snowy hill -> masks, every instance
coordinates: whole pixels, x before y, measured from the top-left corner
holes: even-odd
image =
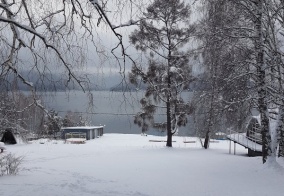
[[[202,149],[196,138],[174,137],[173,149],[165,147],[165,142],[153,142],[158,140],[162,141],[167,139],[163,137],[120,134],[105,134],[102,138],[88,141],[84,144],[66,144],[62,141],[55,141],[39,140],[27,145],[6,146],[6,153],[12,152],[18,155],[25,155],[23,169],[18,176],[6,176],[0,177],[0,189],[1,195],[10,196],[68,196],[78,195],[87,196],[95,195],[108,196],[123,196],[127,195],[140,196],[186,196],[190,195],[197,196],[261,196],[268,195],[279,196],[284,194],[283,179],[284,175],[283,168],[279,170],[262,165],[260,156],[252,158],[246,156],[247,151],[242,146],[237,146],[237,155],[228,154],[229,141],[219,141],[211,144],[209,150]],[[196,143],[184,143],[184,141],[190,141]]]

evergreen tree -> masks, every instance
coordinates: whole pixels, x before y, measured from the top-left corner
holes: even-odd
[[[62,125],[62,119],[55,110],[51,110],[50,112],[49,110],[48,117],[46,126],[47,128],[47,134],[49,135],[53,135],[57,132],[59,132]]]
[[[195,29],[190,23],[190,6],[179,0],[156,0],[147,7],[146,11],[141,19],[140,28],[131,33],[130,38],[131,43],[139,50],[145,53],[148,58],[147,69],[135,63],[129,76],[131,83],[138,84],[138,79],[142,79],[143,83],[147,84],[147,88],[145,93],[145,97],[141,102],[143,112],[138,114],[135,119],[137,124],[142,126],[146,131],[147,125],[146,118],[150,120],[148,124],[152,122],[153,115],[158,111],[158,108],[164,108],[166,115],[165,122],[155,123],[154,126],[167,129],[167,146],[172,147],[172,135],[177,132],[179,126],[184,126],[187,122],[186,116],[189,111],[189,107],[182,98],[181,93],[189,88],[189,85],[192,79],[191,74],[191,68],[189,64],[189,56],[186,52],[186,46]]]
[[[62,122],[62,126],[65,127],[71,127],[75,125],[74,119],[73,115],[74,117],[74,113],[70,111],[67,111],[67,112]]]

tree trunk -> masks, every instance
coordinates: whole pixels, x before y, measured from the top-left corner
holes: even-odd
[[[279,135],[279,140],[278,142],[279,144],[278,157],[284,157],[284,106],[282,106],[280,110],[280,115],[278,127],[278,131],[277,131]]]
[[[171,96],[171,87],[170,89],[171,85],[170,71],[170,67],[168,67],[168,79],[167,84],[168,90],[167,99],[166,108],[167,112],[166,110],[167,120],[167,141],[166,146],[168,147],[172,147],[172,135],[171,118],[171,106],[170,102]]]
[[[280,132],[280,137],[279,146],[278,157],[284,157],[284,127],[282,126],[282,128]],[[282,120],[282,124],[284,123]]]
[[[167,102],[167,141],[166,146],[168,147],[172,147],[172,136],[171,123],[171,119],[170,108],[170,104],[171,103]]]
[[[167,31],[168,35],[168,43],[170,47],[169,46],[168,53],[167,71],[168,78],[167,79],[167,101],[166,106],[167,112],[167,141],[166,146],[168,147],[172,147],[172,133],[171,118],[172,120],[171,113],[171,101],[172,96],[171,91],[171,74],[170,69],[172,65],[171,62],[171,41],[170,36],[171,38],[171,32]]]
[[[265,69],[264,58],[263,37],[263,23],[262,25],[263,17],[262,13],[263,11],[263,0],[260,0],[256,1],[257,8],[256,29],[256,34],[257,32],[255,46],[257,55],[257,59],[256,60],[257,65],[258,89],[258,104],[261,120],[261,131],[263,144],[262,145],[262,155],[263,163],[265,163],[267,159],[267,158],[271,153],[270,142],[271,144],[271,137],[269,131],[269,122],[267,105],[266,96],[266,92]]]
[[[209,147],[210,136],[209,138],[210,128],[206,133],[204,144],[204,148],[206,149],[210,148]]]
[[[205,136],[204,147],[206,149],[210,148],[209,147],[210,139],[211,128],[212,129],[214,122],[213,123],[214,107],[215,107],[214,103],[215,87],[215,77],[214,78],[213,76],[213,82],[212,91],[211,100],[210,109],[208,129]],[[215,72],[214,73],[214,77],[215,76]],[[214,68],[212,69],[214,70]]]

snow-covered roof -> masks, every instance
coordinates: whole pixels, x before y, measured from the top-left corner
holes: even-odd
[[[96,129],[105,127],[103,126],[79,126],[77,127],[64,127],[60,128],[65,130],[66,129]]]

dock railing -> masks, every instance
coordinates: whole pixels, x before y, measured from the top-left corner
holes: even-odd
[[[241,133],[231,130],[230,129],[229,136],[228,134],[227,138],[234,142],[239,144],[254,151],[261,151],[260,147],[259,146],[261,145],[262,141],[261,139],[254,137],[247,136],[246,133]],[[230,145],[230,154],[231,152],[231,143]]]

